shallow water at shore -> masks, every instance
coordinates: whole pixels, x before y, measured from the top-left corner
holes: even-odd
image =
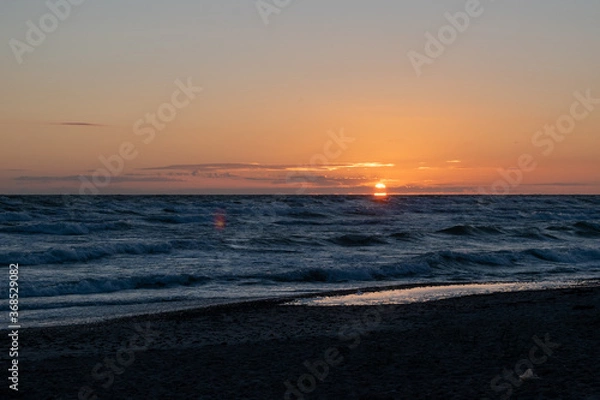
[[[478,283],[414,287],[410,288],[363,292],[358,289],[357,293],[334,296],[320,296],[295,300],[287,304],[296,305],[321,306],[365,306],[399,304],[422,303],[451,298],[485,294],[513,292],[532,290],[547,290],[563,288],[571,288],[588,284],[585,282],[571,281],[573,282],[523,282],[501,283]]]

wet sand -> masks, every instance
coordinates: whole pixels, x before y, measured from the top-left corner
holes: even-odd
[[[96,324],[19,330],[19,396],[8,390],[6,376],[0,397],[34,399],[421,399],[600,399],[600,285],[592,284],[585,287],[553,290],[490,294],[405,305],[317,307],[282,305],[275,300],[121,319]],[[534,376],[528,379],[517,378],[531,368]],[[8,353],[2,351],[2,365],[8,366]]]

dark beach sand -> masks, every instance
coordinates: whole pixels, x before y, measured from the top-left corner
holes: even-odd
[[[559,290],[482,295],[420,304],[377,307],[325,307],[283,306],[270,301],[116,320],[99,324],[20,330],[20,398],[38,399],[161,399],[285,399],[287,380],[295,388],[288,391],[288,399],[492,399],[506,398],[523,399],[600,399],[600,286],[594,284],[585,287]],[[514,370],[517,363],[521,373],[531,365],[540,379],[521,381],[515,377]],[[4,383],[0,398],[15,398]],[[7,352],[2,350],[3,365],[7,366]],[[496,392],[490,387],[495,378]],[[504,368],[508,378],[501,378]]]

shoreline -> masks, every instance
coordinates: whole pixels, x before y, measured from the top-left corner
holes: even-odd
[[[321,307],[286,305],[271,300],[118,319],[84,325],[24,329],[20,334],[21,398],[50,399],[105,398],[286,399],[315,399],[502,398],[510,392],[513,398],[537,399],[568,398],[596,399],[600,391],[600,334],[600,282],[582,286],[558,289],[485,294],[420,303],[373,306],[341,306]],[[503,377],[504,372],[514,369],[521,362],[521,369],[531,364],[538,379],[522,381],[514,374]],[[541,353],[538,342],[560,344],[559,348],[549,347],[550,354]],[[527,361],[534,345],[539,347],[534,353],[537,364]]]
[[[187,306],[180,308],[143,312],[134,314],[117,316],[108,318],[100,317],[96,320],[90,321],[76,321],[72,323],[58,323],[38,324],[31,326],[24,326],[20,329],[35,329],[93,325],[108,323],[112,321],[124,321],[142,318],[158,318],[172,314],[201,312],[207,310],[233,309],[280,305],[293,305],[304,300],[334,297],[342,297],[358,293],[367,294],[391,291],[399,291],[424,288],[457,287],[475,285],[489,286],[498,285],[549,285],[545,288],[535,287],[515,290],[499,291],[493,291],[489,293],[477,293],[453,296],[447,298],[457,298],[478,295],[527,291],[540,291],[583,286],[588,285],[600,285],[600,278],[592,279],[577,279],[566,281],[546,281],[542,282],[528,281],[475,281],[471,282],[457,281],[435,282],[404,283],[387,285],[358,287],[350,289],[328,290],[321,292],[315,292],[277,297],[262,298],[237,301],[218,302],[214,304]],[[444,299],[432,299],[424,301],[417,301],[413,303],[425,303],[433,301],[438,301]],[[0,333],[8,330],[2,327]],[[400,304],[413,304],[412,303],[398,303]]]

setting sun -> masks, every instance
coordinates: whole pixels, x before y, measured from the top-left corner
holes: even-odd
[[[375,185],[376,192],[374,194],[375,197],[387,197],[386,189],[386,185],[385,184],[380,182]]]

